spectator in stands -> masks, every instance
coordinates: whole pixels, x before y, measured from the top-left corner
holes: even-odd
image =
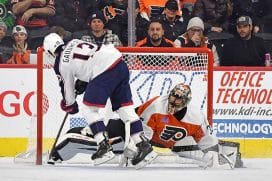
[[[48,23],[47,19],[51,16],[55,14],[55,5],[54,0],[34,0],[36,1],[28,0],[11,0],[12,7],[12,11],[16,17],[16,24],[24,26],[28,31],[29,35],[30,38],[29,38],[31,49],[35,49],[39,46],[42,45],[43,39],[44,35],[45,36],[49,29]]]
[[[7,29],[7,27],[5,23],[1,21],[0,22],[0,42],[1,44],[6,35]]]
[[[142,40],[141,40],[136,43],[136,47],[175,47],[175,43],[170,40],[164,37],[164,30],[161,21],[158,19],[152,19],[149,24],[148,29],[148,36]]]
[[[10,40],[8,39],[6,35],[7,31],[7,27],[5,23],[1,21],[0,22],[0,64],[5,63],[7,59],[11,56],[12,52],[12,48],[10,48],[11,46]]]
[[[147,37],[142,40],[141,40],[136,43],[136,47],[175,47],[175,46],[174,42],[164,37],[164,30],[161,21],[158,19],[151,19],[151,20],[148,27],[148,33]],[[152,55],[151,59],[160,59],[161,57],[163,61],[150,62],[150,61],[144,58],[145,57],[140,55],[139,54],[138,59],[141,60],[141,63],[146,66],[167,66],[173,58],[174,57],[166,57],[166,59],[163,58],[162,57],[161,55]]]
[[[214,32],[219,33],[228,31],[228,17],[231,15],[232,11],[232,6],[229,0],[197,0],[194,6],[193,12],[193,16],[195,16],[199,17],[204,21],[206,34],[207,33]]]
[[[188,22],[188,20],[185,20],[184,17],[179,15],[179,9],[178,4],[176,0],[168,0],[165,5],[164,12],[159,18],[160,18],[163,25],[165,37],[173,41],[180,35],[184,33],[186,31],[186,27]]]
[[[126,46],[128,43],[128,17],[127,8],[128,4],[127,0],[112,0],[103,8],[103,12],[105,17],[107,21],[107,28],[111,30],[112,30],[112,32],[118,36],[122,43],[122,44]]]
[[[229,31],[234,34],[236,34],[237,33],[236,28],[236,20],[241,16],[248,16],[252,18],[253,28],[253,32],[256,33],[261,32],[263,21],[262,23],[262,18],[264,15],[264,13],[266,6],[265,0],[233,0],[233,12],[230,18],[229,17],[230,24]]]
[[[0,7],[0,21],[2,21],[6,25],[8,29],[12,29],[15,23],[15,18],[12,12],[11,11],[11,4],[9,0],[1,0],[0,3],[1,4]]]
[[[204,24],[202,20],[198,17],[193,17],[195,18],[191,18],[189,22],[187,27],[187,31],[182,35],[177,38],[174,42],[177,47],[205,47],[209,48],[213,51],[214,59],[214,65],[219,65],[219,59],[217,51],[215,46],[210,42],[209,42],[207,37],[205,36],[204,35]]]
[[[272,33],[272,1],[270,0],[263,0],[261,1],[265,4],[263,21],[263,33]]]
[[[156,18],[162,14],[166,3],[169,0],[162,0],[158,1],[150,0],[138,0],[139,9],[139,13],[136,19],[136,31],[137,41],[141,40],[142,39],[147,36],[147,32],[148,26],[150,19],[155,18]],[[180,6],[178,6],[179,10],[178,12],[179,14],[177,15],[181,15],[180,8]],[[179,2],[178,0],[177,2]]]
[[[154,1],[150,0],[138,0],[139,4],[140,11],[141,17],[149,21],[151,18],[155,18],[159,16],[163,13],[164,8],[167,1],[167,0]]]
[[[248,16],[242,16],[237,19],[237,24],[236,28],[237,28],[238,35],[228,40],[223,48],[223,55],[221,60],[220,65],[225,66],[265,66],[265,55],[267,52],[265,47],[264,42],[261,38],[254,36],[252,32],[253,28],[253,26],[252,19]]]
[[[86,22],[89,14],[93,12],[97,9],[97,1],[95,0],[58,0],[55,2],[56,10],[56,14],[50,18],[50,25],[53,26],[59,26],[63,27],[66,31],[73,33],[77,31],[80,31],[88,29],[87,28]]]
[[[222,47],[226,40],[234,36],[228,32],[229,25],[229,21],[228,20],[230,16],[232,13],[232,5],[230,1],[231,0],[197,0],[194,6],[192,15],[195,16],[199,17],[204,21],[205,27],[205,34],[214,45],[216,46],[219,57],[223,56],[222,55]]]
[[[11,46],[10,38],[9,40],[6,35],[7,35],[7,30],[8,28],[4,22],[0,21],[0,45],[3,46]]]
[[[12,35],[14,39],[13,49],[13,53],[11,57],[7,62],[9,64],[29,64],[30,58],[31,50],[29,50],[27,42],[27,33],[26,28],[20,25],[18,25],[14,27],[12,31]]]
[[[90,42],[99,45],[97,46],[101,46],[103,44],[114,44],[114,46],[122,46],[122,44],[117,35],[112,33],[112,31],[106,28],[105,27],[106,21],[104,16],[102,12],[100,11],[94,11],[96,12],[92,13],[88,19],[89,30],[82,31],[80,32],[74,33],[74,38],[81,38],[82,40]]]

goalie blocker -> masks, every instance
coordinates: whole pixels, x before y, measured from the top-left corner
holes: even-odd
[[[177,156],[191,159],[196,160],[201,164],[198,165],[205,168],[208,167],[217,167],[226,164],[227,162],[231,162],[227,164],[233,165],[237,168],[243,167],[243,163],[241,159],[240,147],[239,143],[227,141],[219,140],[218,147],[213,147],[209,150],[206,150],[206,154],[201,151],[197,145],[175,146],[171,149],[173,155],[179,155]],[[87,159],[89,159],[89,155],[95,153],[97,149],[97,144],[92,135],[88,127],[77,127],[69,130],[65,135],[61,136],[55,148],[52,152],[52,158],[48,162],[49,164],[53,164],[57,162],[68,161],[72,158],[79,153],[87,154]],[[106,127],[109,135],[109,141],[113,148],[113,153],[121,155],[128,150],[124,151],[125,125],[122,120],[118,119],[110,119]],[[209,154],[217,152],[220,154],[216,154],[217,160],[218,165],[216,166],[209,163],[214,155]],[[130,151],[130,155],[126,155],[125,157],[133,157]],[[152,146],[157,146],[156,143],[151,142]],[[119,161],[124,163],[124,160]]]

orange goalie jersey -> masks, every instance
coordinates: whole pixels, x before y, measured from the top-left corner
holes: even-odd
[[[144,119],[147,124],[153,131],[153,135],[151,141],[157,144],[168,148],[172,148],[177,142],[182,141],[182,139],[188,136],[192,136],[197,143],[201,140],[201,138],[205,136],[205,134],[201,126],[201,122],[204,121],[204,115],[199,112],[201,111],[196,111],[196,108],[192,108],[192,105],[189,103],[186,109],[187,110],[183,118],[179,121],[174,115],[168,114],[168,96],[162,96],[160,97],[155,97],[142,105],[137,109],[137,114]]]

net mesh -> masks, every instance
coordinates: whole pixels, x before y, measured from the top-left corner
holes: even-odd
[[[195,71],[206,70],[208,66],[208,57],[207,53],[157,53],[153,52],[155,53],[123,53],[123,59],[131,70],[143,70],[141,69],[150,70],[182,70],[186,71],[185,70],[189,71],[190,70]]]

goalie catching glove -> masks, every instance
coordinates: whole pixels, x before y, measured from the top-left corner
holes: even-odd
[[[66,105],[66,104],[65,100],[62,100],[60,104],[62,110],[70,114],[75,114],[79,112],[78,105],[76,101],[71,105]]]

